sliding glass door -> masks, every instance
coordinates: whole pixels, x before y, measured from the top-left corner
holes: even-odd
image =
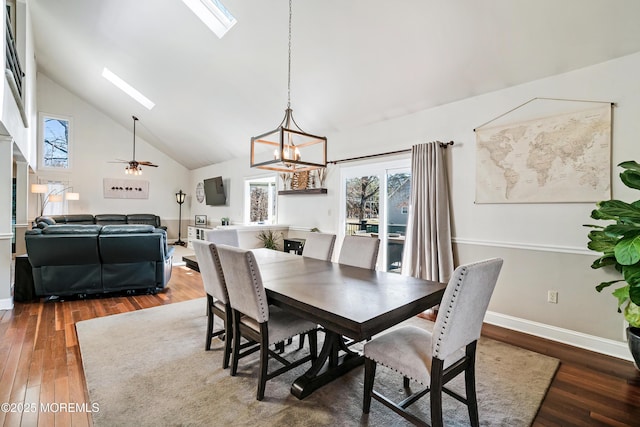
[[[364,238],[378,237],[381,241],[380,252],[378,260],[378,270],[400,273],[409,208],[410,186],[410,160],[403,160],[363,166],[345,167],[341,169],[342,185],[342,207],[341,218],[343,235],[354,235]]]

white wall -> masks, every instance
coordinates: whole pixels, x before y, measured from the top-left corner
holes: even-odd
[[[11,185],[14,166],[14,161],[26,162],[33,158],[33,134],[30,119],[35,108],[36,98],[35,94],[36,68],[34,56],[33,39],[31,35],[31,23],[26,4],[18,2],[16,6],[16,25],[20,30],[18,48],[22,69],[25,74],[22,91],[22,102],[18,104],[7,79],[4,75],[0,87],[0,144],[2,148],[0,152],[0,170],[3,178],[0,185],[0,309],[10,309],[13,305],[11,297],[11,241],[13,234],[11,223],[12,194]],[[25,188],[24,182],[17,182],[18,201],[25,200],[24,193],[20,195],[20,190]],[[5,47],[5,30],[6,23],[4,19],[0,27],[0,38]],[[0,68],[5,70],[6,60],[4,55],[0,61],[4,65]],[[17,214],[24,213],[23,206],[17,208]],[[4,11],[6,4],[3,0],[2,5]],[[18,223],[16,227],[25,226]],[[23,113],[27,121],[23,120]],[[16,220],[22,221],[23,217]]]
[[[623,339],[623,318],[616,312],[614,297],[597,293],[593,288],[607,274],[588,268],[597,255],[586,251],[587,229],[581,225],[591,222],[589,215],[594,203],[520,204],[475,205],[475,136],[473,129],[531,99],[537,97],[608,101],[614,102],[612,157],[614,165],[629,159],[638,159],[637,139],[640,132],[640,78],[640,52],[598,65],[400,117],[328,135],[329,160],[409,148],[414,144],[436,140],[456,142],[448,151],[455,249],[458,262],[463,263],[493,256],[504,257],[505,265],[489,308],[494,319],[503,317],[519,327],[542,334],[552,330],[563,336],[583,334],[596,341],[620,343]],[[328,196],[279,196],[279,222],[297,226],[318,227],[323,231],[338,233],[339,193],[339,166],[328,168]],[[192,200],[192,212],[241,219],[242,206],[241,185],[244,177],[259,172],[248,169],[248,159],[239,159],[192,171],[190,191],[204,178],[219,175],[229,179],[232,185],[230,206],[223,208],[208,208]],[[627,199],[638,196],[620,184],[615,169],[612,174],[613,197]],[[559,290],[559,304],[548,304],[545,299],[548,289]]]
[[[44,113],[72,117],[72,148],[73,152],[71,173],[55,173],[40,171],[38,175],[44,177],[67,177],[73,186],[74,191],[80,193],[80,200],[68,203],[69,213],[88,213],[92,214],[115,213],[127,214],[132,213],[153,213],[159,215],[164,225],[169,225],[169,237],[177,237],[177,224],[179,209],[175,199],[175,193],[180,189],[187,189],[189,181],[189,173],[187,169],[150,145],[136,134],[136,159],[151,161],[160,166],[156,168],[143,167],[143,175],[134,178],[124,174],[125,164],[108,162],[119,158],[129,160],[132,153],[133,129],[133,120],[130,128],[123,127],[40,72],[38,78],[38,111]],[[103,178],[128,179],[141,179],[150,181],[148,199],[104,199],[103,194]],[[189,203],[183,204],[183,236],[186,235],[186,223],[184,219],[189,217]],[[35,194],[32,205],[31,217],[36,217],[36,204]]]

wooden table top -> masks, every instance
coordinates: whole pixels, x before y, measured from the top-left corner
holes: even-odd
[[[253,249],[261,272],[264,285],[271,303],[294,312],[300,316],[320,324],[337,333],[358,340],[366,339],[439,303],[443,295],[446,284],[418,279],[397,274],[352,267],[267,249]]]

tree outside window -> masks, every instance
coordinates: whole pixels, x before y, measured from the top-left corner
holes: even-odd
[[[277,209],[276,202],[277,198],[276,185],[276,181],[275,177],[266,177],[245,180],[245,221],[250,223],[269,224],[276,223],[276,215]]]
[[[65,169],[69,168],[70,121],[62,118],[48,117],[44,117],[42,135],[43,133],[43,167],[50,168]]]

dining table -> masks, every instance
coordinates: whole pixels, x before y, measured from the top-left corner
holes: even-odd
[[[447,284],[397,274],[360,268],[273,250],[260,248],[252,250],[256,259],[269,302],[274,305],[320,325],[325,333],[324,341],[317,358],[306,372],[295,380],[290,392],[299,399],[303,399],[317,389],[364,363],[364,357],[346,344],[347,338],[355,342],[366,340],[440,303]]]

